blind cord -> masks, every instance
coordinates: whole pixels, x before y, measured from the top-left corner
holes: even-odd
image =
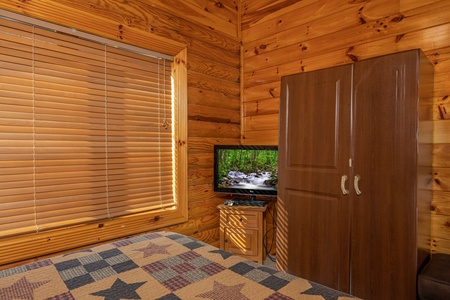
[[[32,128],[33,142],[33,204],[34,220],[34,224],[36,229],[36,233],[40,233],[40,229],[38,225],[37,216],[37,206],[36,175],[36,133],[35,122],[36,124],[35,111],[35,26],[32,26],[32,66],[31,64],[32,72],[32,106],[33,118],[32,122],[33,122]]]
[[[108,88],[107,73],[107,45],[104,45],[104,79],[105,83],[104,96],[105,110],[104,108],[105,114],[105,167],[106,179],[105,183],[106,193],[106,197],[107,215],[108,219],[111,219],[110,207],[109,196],[109,169],[108,164],[109,166],[108,159],[108,124],[108,97],[107,92]]]
[[[158,126],[158,153],[159,173],[159,192],[160,204],[160,208],[163,209],[162,190],[162,181],[161,177],[162,177],[161,151],[161,126]],[[160,75],[161,75],[160,68],[160,60],[158,60],[158,124],[161,124],[161,92],[160,90],[161,86],[160,80],[161,82]],[[164,126],[164,123],[161,125]]]
[[[166,71],[166,61],[164,58],[163,63],[164,61],[163,70],[163,98],[164,103],[163,110],[163,119],[164,117],[163,125],[165,129],[169,129],[168,128],[169,125],[167,121],[166,108]]]

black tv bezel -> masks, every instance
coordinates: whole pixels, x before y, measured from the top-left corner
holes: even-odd
[[[273,197],[277,196],[278,192],[277,189],[249,189],[227,188],[219,187],[218,168],[218,157],[217,157],[219,149],[225,149],[248,150],[274,150],[278,151],[278,146],[272,145],[214,145],[214,183],[213,181],[214,192],[218,193],[234,195],[236,196],[243,195],[248,195],[252,197],[258,196]]]

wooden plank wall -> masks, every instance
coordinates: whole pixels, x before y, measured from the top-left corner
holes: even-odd
[[[305,0],[301,1],[285,0],[241,0],[241,14],[243,69],[243,111],[242,133],[244,143],[277,144],[278,136],[278,124],[279,86],[280,76],[349,63],[354,61],[410,49],[421,48],[435,66],[434,124],[433,165],[433,181],[430,185],[434,193],[431,210],[432,218],[432,252],[450,253],[450,44],[450,1],[446,0]]]
[[[188,80],[188,138],[189,222],[166,229],[192,236],[214,245],[219,246],[219,216],[216,206],[224,201],[212,191],[213,169],[213,143],[225,143],[238,144],[240,139],[240,49],[238,5],[234,0],[209,1],[189,0],[180,1],[174,0],[136,0],[128,1],[106,0],[99,1],[85,0],[0,0],[0,8],[17,13],[142,47],[174,55],[187,46]],[[165,44],[165,38],[173,41],[175,45]]]

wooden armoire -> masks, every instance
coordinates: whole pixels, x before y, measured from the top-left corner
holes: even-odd
[[[411,50],[326,69],[285,76],[281,79],[277,248],[277,267],[287,272],[365,299],[416,299],[416,280],[418,272],[428,259],[430,248],[431,163],[433,83],[433,67],[420,50]]]

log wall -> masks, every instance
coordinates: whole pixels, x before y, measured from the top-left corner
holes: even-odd
[[[279,0],[242,0],[240,13],[241,17],[243,68],[242,82],[243,119],[242,124],[243,142],[249,144],[278,144],[278,110],[280,90],[279,85],[281,76],[349,63],[368,58],[415,48],[421,48],[435,66],[433,166],[433,182],[429,185],[433,192],[432,210],[432,235],[431,248],[432,252],[450,253],[450,76],[450,1],[446,0],[305,0],[301,1]]]

